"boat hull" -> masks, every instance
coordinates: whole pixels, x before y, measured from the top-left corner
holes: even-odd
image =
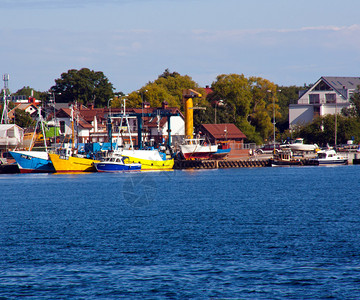
[[[64,173],[68,172],[72,173],[73,172],[96,172],[96,167],[95,169],[94,163],[98,163],[101,161],[97,160],[94,160],[86,158],[76,157],[61,157],[60,155],[56,154],[49,154],[49,156],[52,162],[56,172]]]
[[[10,163],[3,163],[5,164],[0,164],[0,174],[12,174],[19,173],[19,168],[17,164],[18,163],[14,163],[8,164]]]
[[[182,154],[186,160],[195,159],[207,159],[211,158],[212,155],[218,151],[218,147],[219,146],[215,145],[204,146],[196,144],[192,144],[188,145],[182,145],[180,146]]]
[[[314,159],[314,160],[318,162],[319,165],[343,165],[348,164],[348,158],[343,156],[338,155],[335,150],[331,149],[325,149],[327,150],[322,150],[318,152],[318,157]]]
[[[157,150],[117,150],[113,153],[116,155],[120,155],[126,157],[123,161],[127,164],[141,164],[141,170],[168,170],[173,169],[174,159],[163,159],[160,154]]]
[[[317,147],[313,145],[301,144],[291,144],[287,146],[293,151],[306,151],[311,152],[312,150],[312,152],[316,150],[317,148]]]
[[[141,169],[141,164],[123,164],[107,162],[102,162],[98,163],[94,163],[95,167],[98,172],[121,172],[140,171]]]
[[[49,158],[48,153],[43,151],[12,151],[10,152],[18,165],[20,173],[51,173],[55,172],[54,166]]]
[[[210,156],[213,158],[218,159],[224,158],[229,155],[229,154],[231,150],[231,148],[227,149],[219,149],[214,153]]]
[[[344,159],[330,160],[324,160],[318,159],[319,165],[344,165],[348,164],[348,159]]]
[[[129,158],[125,159],[125,163],[131,164],[135,163],[136,164],[141,164],[141,170],[168,170],[173,169],[174,164],[174,160],[170,159],[162,161],[158,161],[150,160],[139,158],[128,156],[127,157]]]
[[[296,160],[292,161],[287,161],[275,160],[271,160],[271,166],[274,167],[279,167],[294,166],[298,166],[302,164],[301,161]]]

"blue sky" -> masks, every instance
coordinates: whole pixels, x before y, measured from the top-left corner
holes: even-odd
[[[217,75],[234,73],[248,76],[260,76],[280,85],[302,85],[306,83],[313,83],[322,76],[360,76],[360,0],[304,0],[300,1],[284,0],[113,0],[0,0],[1,25],[0,30],[0,74],[10,73],[9,89],[14,92],[26,85],[40,91],[47,91],[62,74],[70,69],[86,68],[104,72],[117,91],[128,93],[140,88],[150,81],[154,81],[166,68],[184,75],[188,75],[201,86],[209,85],[216,80]]]

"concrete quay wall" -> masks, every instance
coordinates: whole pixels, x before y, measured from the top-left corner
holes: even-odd
[[[206,169],[229,168],[233,168],[254,167],[263,167],[270,166],[270,160],[176,160],[174,163],[174,169]]]

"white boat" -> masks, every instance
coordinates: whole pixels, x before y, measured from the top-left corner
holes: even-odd
[[[203,138],[197,138],[193,139],[185,139],[182,145],[180,145],[180,148],[183,155],[187,160],[194,159],[207,159],[211,157],[212,155],[218,151],[218,145],[213,145],[209,143],[206,143],[205,139]]]
[[[347,164],[348,162],[348,158],[338,155],[334,149],[328,149],[324,150],[321,150],[317,152],[317,157],[313,159],[319,163],[319,165],[341,164]]]
[[[304,142],[302,138],[297,138],[294,142],[286,146],[288,147],[293,151],[314,151],[319,148],[317,144],[304,144]]]

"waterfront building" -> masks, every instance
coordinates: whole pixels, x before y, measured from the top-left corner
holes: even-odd
[[[289,109],[289,125],[290,129],[294,128],[297,125],[303,125],[312,121],[316,116],[323,116],[327,114],[339,114],[343,108],[348,108],[350,104],[349,100],[354,93],[358,91],[360,84],[360,77],[337,77],[323,76],[314,84],[308,90],[300,91],[298,99],[295,104],[290,104]]]
[[[154,113],[157,117],[150,117],[144,116],[142,119],[143,123],[141,127],[143,128],[142,134],[144,143],[151,144],[159,144],[167,142],[168,134],[168,118],[160,115],[160,112],[165,110],[173,114],[178,114],[170,118],[170,126],[172,142],[180,142],[184,137],[184,131],[185,125],[184,117],[178,108],[174,107],[168,107],[167,102],[164,101],[161,107],[150,107],[149,103],[144,103],[144,108],[126,108],[126,114],[149,114]],[[80,143],[84,143],[107,142],[109,138],[107,128],[107,121],[109,116],[121,115],[123,112],[123,108],[96,108],[92,105],[86,107],[81,105],[73,110],[74,122],[74,130]],[[112,134],[113,142],[115,142],[120,129],[122,131],[122,136],[125,142],[130,143],[131,138],[134,145],[137,145],[138,133],[138,119],[134,116],[128,117],[130,129],[130,134],[124,120],[122,125],[120,117],[112,117]],[[59,109],[56,114],[57,122],[60,126],[60,134],[65,137],[66,136],[70,137],[72,133],[71,108],[68,107]]]

